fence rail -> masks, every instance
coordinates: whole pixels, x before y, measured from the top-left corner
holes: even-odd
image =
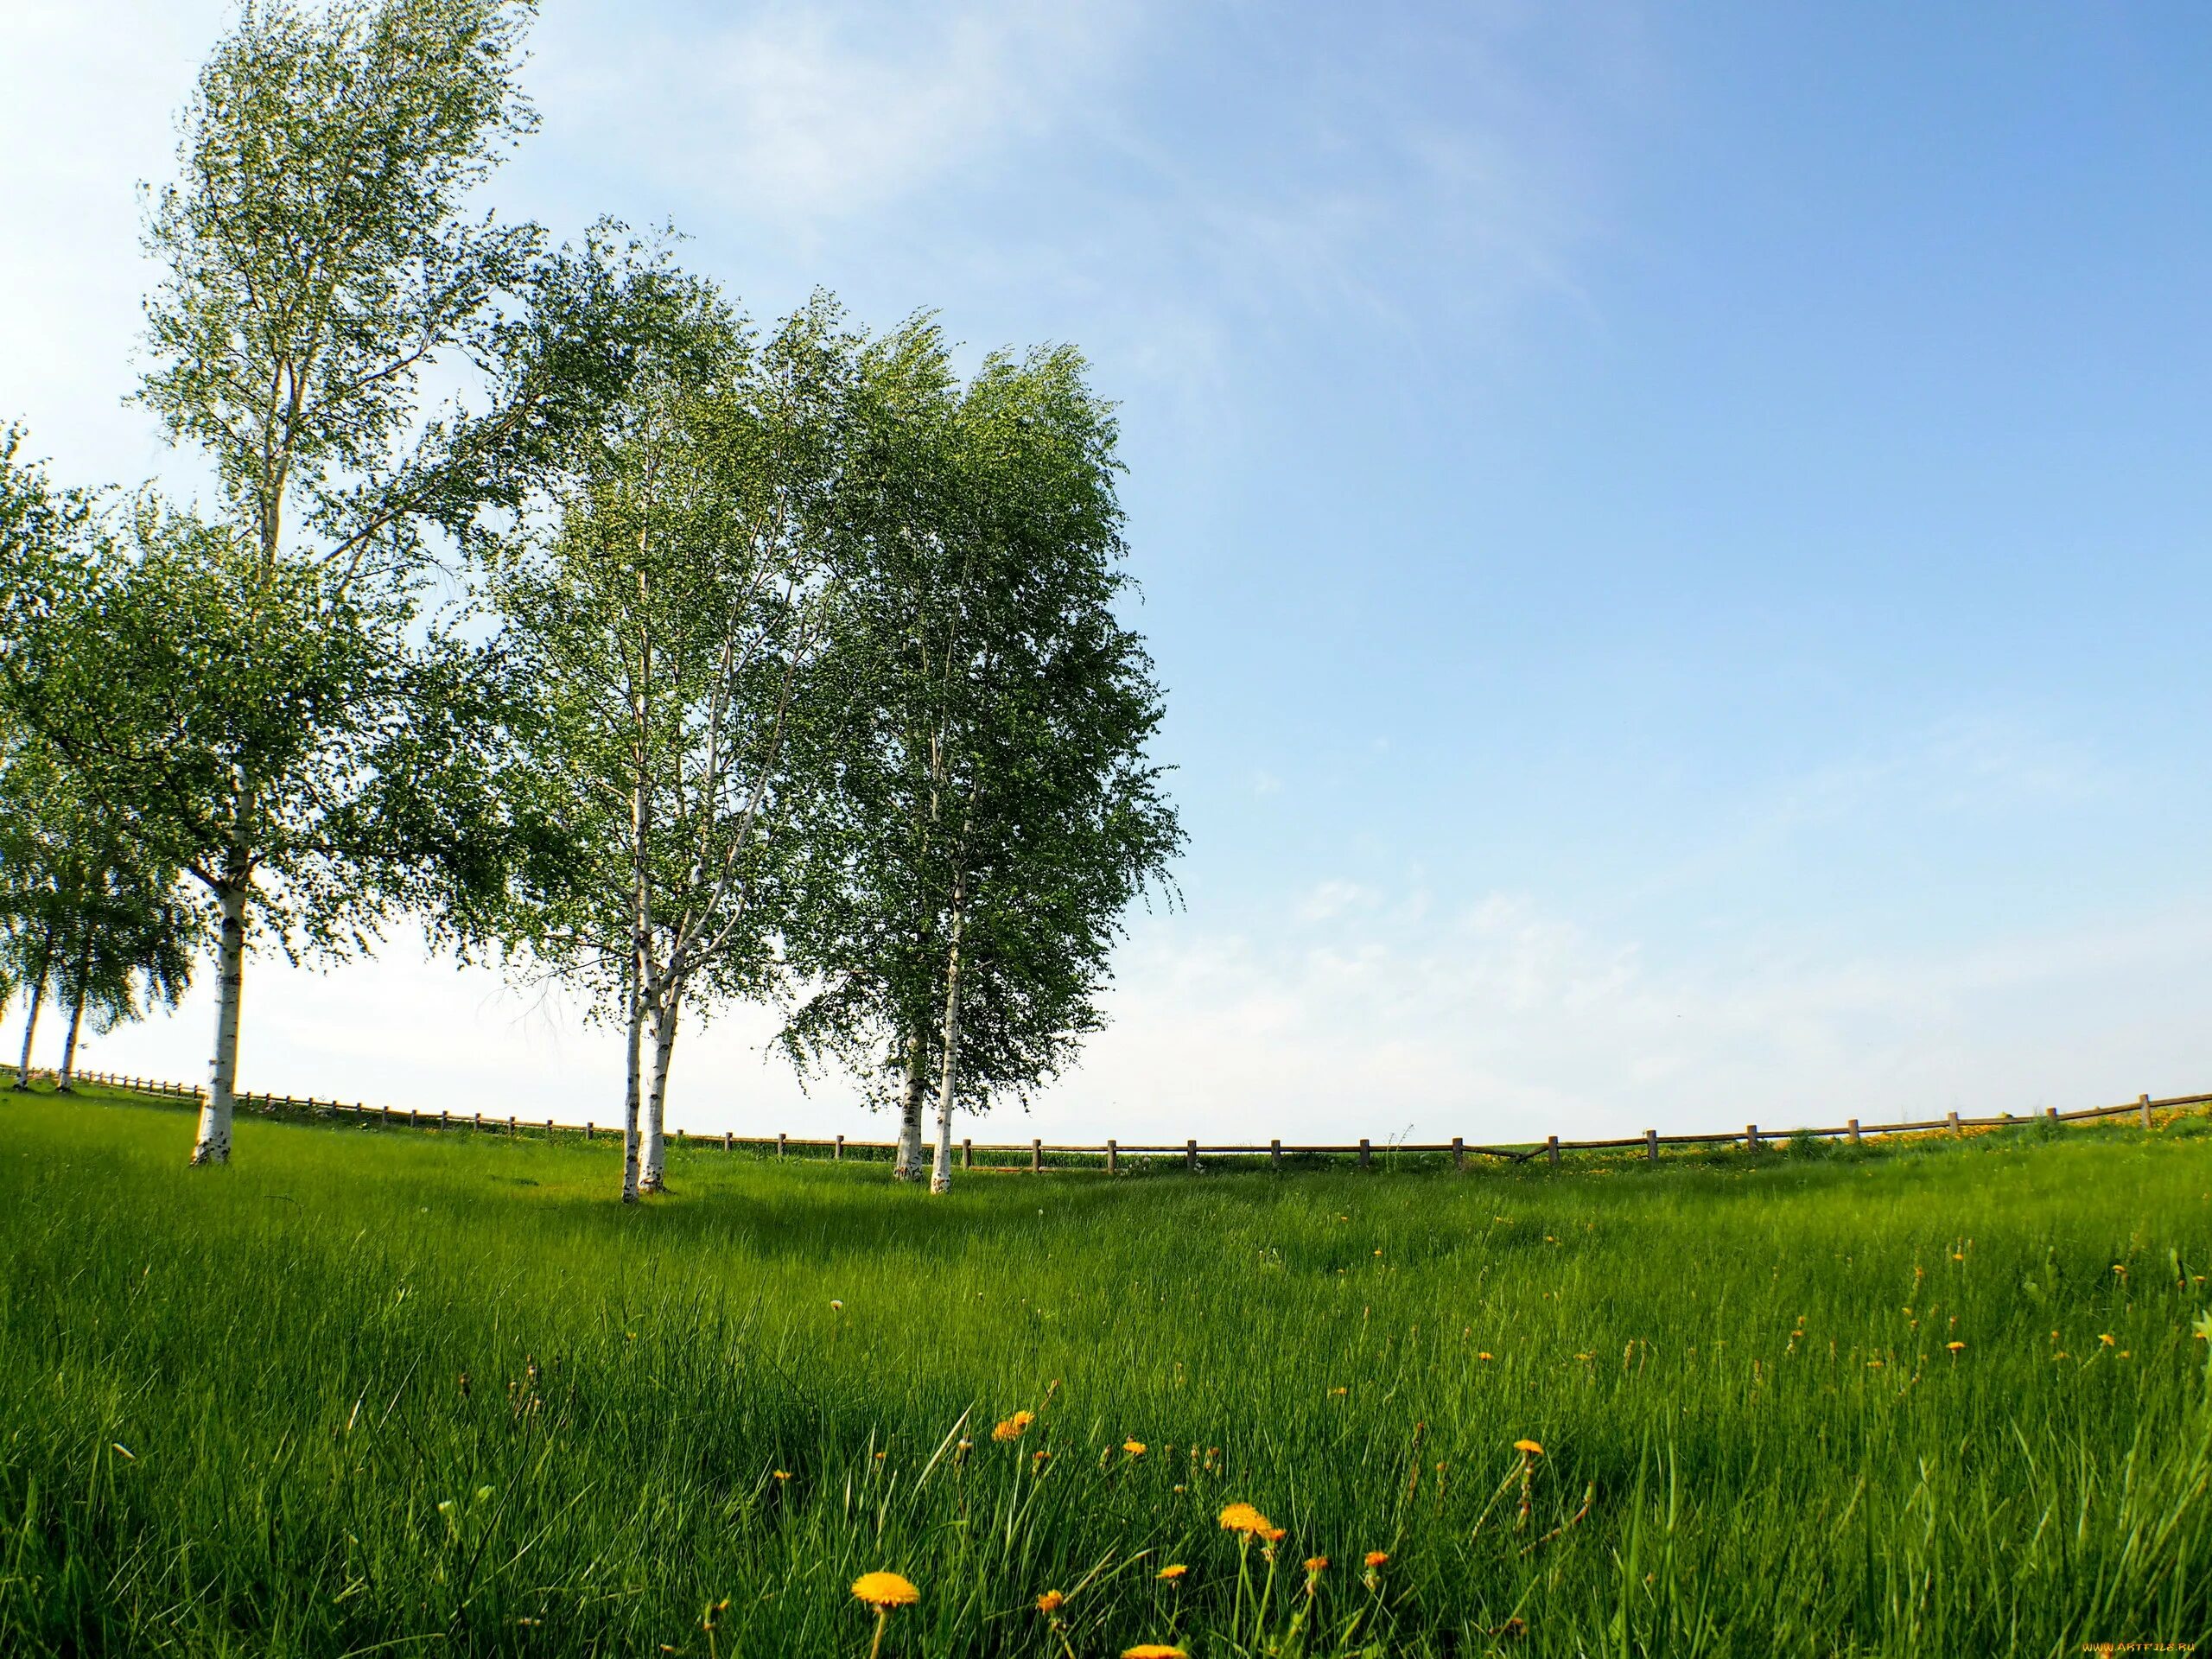
[[[1664,1135],[1651,1128],[1638,1136],[1576,1140],[1553,1135],[1535,1143],[1480,1144],[1458,1137],[1442,1142],[1384,1142],[1384,1154],[1449,1155],[1455,1168],[1464,1168],[1471,1156],[1522,1164],[1541,1157],[1555,1166],[1564,1153],[1642,1149],[1655,1164],[1662,1147],[1745,1147],[1753,1153],[1776,1141],[1840,1141],[1856,1145],[1869,1140],[2023,1127],[2040,1119],[2051,1123],[2086,1122],[2133,1116],[2148,1130],[2157,1118],[2212,1105],[2212,1093],[2154,1098],[2145,1094],[2129,1103],[2064,1111],[2049,1106],[2037,1115],[1968,1117],[1953,1112],[1940,1119],[1874,1125],[1853,1118],[1841,1126],[1766,1129],[1750,1122],[1740,1131]],[[1046,1156],[1084,1159],[1113,1174],[1124,1159],[1179,1158],[1192,1170],[1206,1157],[1281,1163],[1286,1158],[1356,1156],[1362,1166],[1370,1165],[1377,1149],[1365,1137],[1352,1142],[1287,1144],[1281,1141],[1221,1143],[1105,1141],[1103,1144],[961,1141],[962,1168],[1044,1173],[1072,1166],[1046,1163]],[[329,1099],[239,1093],[237,1106],[272,1115],[298,1114],[422,1129],[619,1140],[620,1128],[543,1120],[427,1112]],[[896,1152],[896,1141],[780,1133],[772,1136],[697,1135],[678,1129],[671,1137],[677,1145],[772,1153],[777,1157],[879,1158]],[[169,1081],[80,1071],[76,1079],[179,1101],[201,1102],[204,1090]],[[1009,1156],[1027,1160],[1013,1164],[976,1161]]]

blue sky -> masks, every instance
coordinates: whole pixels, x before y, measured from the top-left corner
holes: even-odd
[[[648,4],[550,7],[527,77],[545,125],[499,181],[500,203],[570,233],[600,212],[687,231],[687,258],[766,317],[824,284],[875,325],[931,307],[969,347],[1072,340],[1122,408],[1133,563],[1170,707],[1162,743],[1192,836],[1180,911],[1138,918],[1111,1004],[1116,1027],[1015,1135],[1583,1134],[2076,1103],[2212,1086],[2212,865],[2206,854],[2212,481],[2212,14],[2191,6],[1036,5],[970,0],[925,8]],[[169,120],[223,7],[32,3],[0,68],[0,130],[22,197],[0,264],[0,396],[66,477],[132,479],[175,465],[123,409],[138,287],[131,181],[165,175]],[[448,1082],[611,1116],[620,1080],[605,1036],[423,957],[402,933],[383,959],[316,979],[269,963],[248,988],[245,1072],[270,1087],[423,1100]],[[872,1128],[834,1082],[801,1101],[740,1009],[679,1060],[677,1116],[699,1127]],[[200,1008],[93,1043],[97,1062],[194,1077],[207,1046]]]

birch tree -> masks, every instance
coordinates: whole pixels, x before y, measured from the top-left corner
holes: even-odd
[[[10,978],[25,989],[24,1029],[17,1070],[17,1087],[29,1087],[39,1018],[51,994],[66,1024],[57,1085],[68,1092],[86,1014],[100,1032],[138,1015],[143,1001],[174,1005],[188,985],[198,918],[180,893],[175,869],[143,864],[137,849],[109,817],[79,794],[70,774],[18,732],[0,743],[0,952],[10,960]]]
[[[762,340],[736,321],[709,286],[695,283],[603,424],[578,446],[554,534],[504,566],[494,586],[510,651],[538,696],[538,713],[516,757],[515,779],[537,817],[568,828],[568,856],[531,890],[517,892],[505,932],[521,955],[585,985],[626,1033],[624,1201],[664,1189],[665,1109],[679,1028],[724,997],[759,993],[773,972],[792,839],[821,787],[800,763],[820,750],[800,730],[823,717],[820,657],[835,608],[839,424],[851,349],[834,304],[820,297]]]
[[[806,912],[820,926],[798,944],[814,988],[787,1027],[787,1043],[802,1058],[887,1057],[875,1075],[899,1078],[900,1174],[918,1176],[924,1106],[933,1095],[938,1116],[931,1189],[948,1188],[955,1111],[1037,1088],[1065,1065],[1101,1019],[1095,1001],[1128,903],[1162,874],[1182,836],[1145,748],[1160,715],[1160,697],[1141,642],[1114,613],[1125,588],[1112,413],[1089,389],[1081,356],[1065,348],[989,359],[965,388],[955,384],[938,330],[925,321],[882,342],[868,357],[868,477],[879,480],[844,642],[857,694],[842,734],[844,830],[820,855],[836,868],[817,876],[840,896]]]
[[[312,7],[247,3],[201,71],[183,119],[177,181],[150,196],[145,239],[167,274],[146,305],[149,369],[138,394],[176,442],[198,450],[213,476],[205,507],[177,510],[148,499],[100,556],[0,571],[12,618],[5,695],[104,800],[121,805],[156,858],[174,863],[202,887],[217,919],[218,1010],[208,1092],[192,1160],[229,1159],[245,963],[255,939],[325,953],[364,948],[384,916],[482,861],[473,785],[497,720],[482,694],[493,666],[426,606],[426,577],[439,551],[480,543],[488,508],[519,508],[567,423],[583,417],[622,350],[619,288],[596,254],[550,255],[537,228],[467,215],[467,201],[535,119],[513,77],[528,7],[502,0],[342,0]],[[432,375],[467,392],[431,408],[423,389]],[[89,638],[110,656],[105,673],[68,642]]]

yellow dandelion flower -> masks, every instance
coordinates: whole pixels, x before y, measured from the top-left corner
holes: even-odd
[[[2116,1338],[2109,1333],[2104,1333],[2100,1336],[2100,1341],[2102,1345],[2108,1346],[2116,1346]]]
[[[875,1609],[876,1616],[875,1628],[869,1659],[877,1659],[893,1609],[914,1604],[918,1599],[918,1589],[909,1580],[895,1573],[875,1571],[862,1575],[850,1586],[854,1597]]]
[[[1329,1392],[1332,1396],[1343,1396],[1348,1395],[1348,1388],[1342,1386],[1338,1386],[1331,1389]]]
[[[1065,1599],[1058,1590],[1049,1590],[1037,1596],[1035,1602],[1038,1611],[1047,1615],[1055,1614],[1064,1604]]]
[[[1490,1351],[1478,1351],[1477,1357],[1480,1362],[1489,1362],[1493,1360],[1494,1357]]]
[[[1520,1439],[1514,1442],[1515,1448],[1529,1457],[1540,1456],[1543,1454],[1544,1449],[1541,1444],[1531,1439]]]
[[[774,1470],[772,1476],[777,1482],[787,1482],[792,1478],[791,1472],[784,1470]]]
[[[1250,1535],[1264,1535],[1273,1530],[1273,1522],[1262,1512],[1249,1503],[1238,1502],[1230,1503],[1219,1513],[1218,1523],[1223,1529],[1243,1533]]]
[[[1186,1659],[1185,1649],[1179,1646],[1168,1643],[1141,1643],[1123,1650],[1122,1659]]]
[[[1187,1572],[1187,1565],[1180,1563],[1173,1563],[1162,1567],[1155,1575],[1159,1580],[1173,1583],[1182,1579]]]
[[[1326,1570],[1331,1564],[1329,1556],[1325,1555],[1315,1555],[1306,1560],[1303,1565],[1308,1574],[1317,1576]]]
[[[1001,1442],[1009,1442],[1021,1437],[1034,1421],[1034,1414],[1024,1409],[1016,1411],[1011,1417],[998,1423],[993,1429],[993,1440]]]
[[[1148,1449],[1146,1443],[1134,1439],[1125,1440],[1123,1449],[1128,1457],[1133,1459],[1140,1458],[1145,1455]]]
[[[1052,1454],[1049,1450],[1041,1448],[1032,1454],[1033,1463],[1040,1466],[1051,1459]]]
[[[1287,1535],[1287,1529],[1280,1527],[1274,1527],[1262,1534],[1270,1546],[1281,1541]],[[2123,1353],[2122,1357],[2127,1357]]]
[[[1962,1351],[1967,1345],[1963,1341],[1955,1339],[1947,1343],[1947,1349],[1953,1353]]]
[[[1364,1565],[1370,1569],[1379,1568],[1387,1564],[1390,1558],[1388,1552],[1377,1550],[1370,1550],[1364,1555]]]
[[[874,1571],[864,1574],[852,1584],[851,1592],[856,1599],[868,1605],[882,1609],[913,1605],[918,1599],[918,1590],[910,1580],[897,1573],[885,1571]]]

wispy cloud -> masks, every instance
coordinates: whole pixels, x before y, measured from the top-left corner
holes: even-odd
[[[1021,160],[1023,147],[1094,99],[1142,25],[1141,8],[1098,4],[1024,4],[1014,0],[967,0],[925,9],[865,4],[782,4],[751,9],[717,26],[693,16],[643,26],[632,14],[569,17],[546,31],[547,102],[559,101],[567,118],[620,137],[626,163],[760,218],[798,225],[849,219],[912,195],[960,171],[1003,168]]]

